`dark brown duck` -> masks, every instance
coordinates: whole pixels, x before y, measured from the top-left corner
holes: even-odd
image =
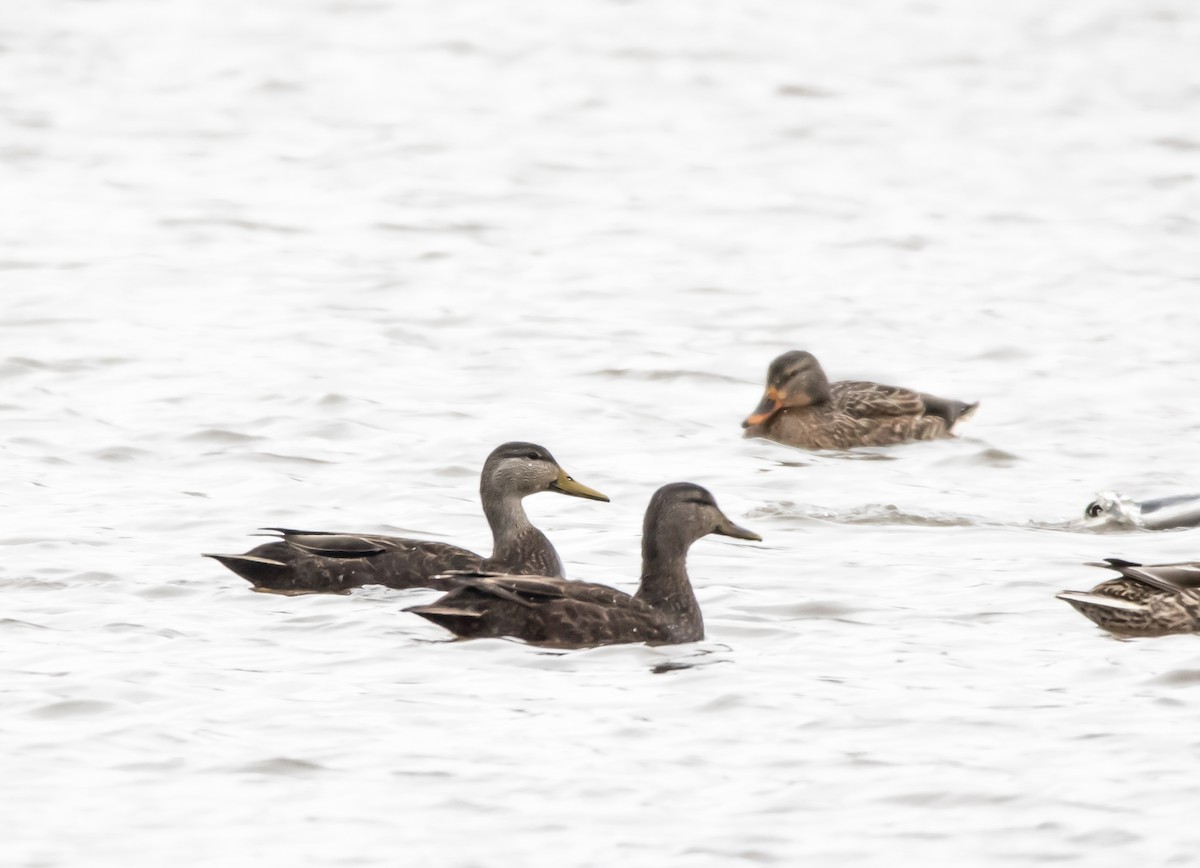
[[[497,447],[488,457],[481,472],[480,493],[484,512],[492,531],[495,546],[489,558],[447,543],[372,534],[338,533],[268,528],[282,538],[240,555],[209,554],[260,590],[337,593],[368,584],[379,584],[394,588],[427,587],[446,589],[451,586],[434,577],[449,570],[496,570],[522,574],[563,576],[563,564],[549,539],[529,521],[522,504],[523,497],[547,490],[593,500],[608,501],[606,496],[572,479],[543,446],[522,442],[509,442]]]
[[[1088,592],[1066,591],[1056,595],[1103,629],[1124,636],[1155,636],[1176,633],[1200,632],[1200,562],[1146,565],[1109,557],[1103,563],[1091,564],[1117,571],[1121,576],[1101,583]]]
[[[745,437],[760,437],[803,448],[844,450],[856,447],[889,445],[912,441],[954,437],[955,424],[971,416],[979,404],[946,399],[904,388],[865,381],[840,381],[831,383],[813,354],[793,350],[776,358],[769,367],[765,394],[757,408],[743,423]]]
[[[657,490],[645,514],[642,545],[642,571],[638,590],[633,596],[603,585],[539,577],[487,574],[458,577],[459,587],[432,604],[408,609],[464,638],[514,637],[536,645],[571,648],[627,643],[670,644],[697,641],[704,637],[703,618],[686,571],[686,555],[692,543],[710,532],[746,540],[761,540],[758,535],[734,524],[721,512],[709,491],[691,483],[675,483]]]

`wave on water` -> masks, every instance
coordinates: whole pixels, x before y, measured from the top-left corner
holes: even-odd
[[[869,461],[892,461],[899,460],[897,456],[888,452],[863,450],[855,451],[838,451],[827,450],[819,452],[813,452],[808,460],[780,460],[776,462],[777,466],[782,467],[801,468],[820,464],[825,460],[841,461],[846,460]]]
[[[757,620],[765,619],[775,621],[810,620],[836,620],[853,623],[853,616],[862,610],[857,607],[853,607],[834,602],[817,600],[795,601],[788,600],[780,602],[742,604],[733,606],[734,611],[744,613]]]
[[[908,510],[892,504],[870,504],[841,511],[786,501],[762,505],[746,514],[751,518],[790,518],[805,521],[815,521],[854,525],[898,525],[940,527],[961,527],[1000,524],[975,516],[933,512],[922,513]]]
[[[1190,527],[1180,527],[1156,529],[1114,522],[1099,522],[1083,518],[1052,521],[1031,520],[1021,526],[1041,530],[1103,535],[1138,534],[1145,534],[1190,530]]]
[[[111,355],[60,359],[51,361],[20,356],[12,356],[0,362],[0,377],[6,377],[33,371],[49,371],[61,373],[79,373],[109,367],[134,363],[135,359]],[[57,326],[73,320],[57,320],[52,323]],[[41,325],[41,322],[33,321],[30,325]],[[9,322],[10,327],[14,324]]]
[[[279,463],[298,463],[316,465],[325,465],[337,463],[329,460],[317,458],[309,456],[293,455],[262,451],[247,453],[258,459],[263,459],[267,461]]]
[[[728,656],[712,656],[714,652],[710,650],[702,650],[697,653],[671,658],[651,665],[649,671],[653,674],[663,674],[694,669],[733,662]],[[726,646],[723,650],[729,650]]]
[[[849,525],[888,526],[1024,528],[1071,533],[1102,534],[1156,533],[1161,531],[1127,524],[1097,522],[1082,518],[1049,520],[1031,519],[1017,521],[994,519],[976,515],[933,511],[918,511],[891,504],[869,504],[842,510],[831,509],[819,506],[782,501],[763,505],[748,512],[747,518],[778,518]],[[1183,527],[1164,530],[1189,530]]]
[[[941,466],[973,466],[996,467],[1002,468],[1009,467],[1021,460],[1018,455],[999,448],[988,446],[974,453],[963,455],[955,455],[938,462]]]
[[[295,776],[304,776],[328,770],[321,764],[306,760],[283,756],[279,756],[219,770],[235,773],[244,774]]]
[[[222,445],[236,443],[242,443],[264,439],[263,437],[220,428],[206,428],[184,436],[183,440],[189,442],[213,443]]]
[[[647,381],[671,381],[688,378],[713,382],[732,383],[744,385],[745,381],[739,378],[710,372],[677,369],[659,370],[637,370],[625,368],[607,368],[592,372],[591,376],[602,377],[613,379],[627,379]]]
[[[1169,686],[1191,687],[1200,684],[1200,669],[1187,668],[1173,670],[1150,679],[1147,683],[1154,684],[1161,684]]]

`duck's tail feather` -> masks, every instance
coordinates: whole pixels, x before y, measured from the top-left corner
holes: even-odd
[[[953,402],[961,406],[961,410],[950,423],[952,427],[957,424],[969,420],[974,416],[981,403],[977,401],[971,403]]]
[[[952,432],[957,424],[971,418],[979,407],[979,402],[970,403],[956,400],[942,398],[932,395],[921,393],[920,396],[924,405],[924,415],[941,418],[946,424],[947,429]]]
[[[474,635],[484,614],[460,608],[435,603],[428,605],[408,607],[403,611],[412,612],[446,629],[460,637],[466,637]]]
[[[1139,567],[1143,565],[1138,562],[1134,562],[1118,558],[1105,558],[1100,562],[1088,562],[1084,565],[1112,569],[1120,571],[1124,568],[1133,567]]]
[[[1056,597],[1070,603],[1078,609],[1081,605],[1087,607],[1097,607],[1110,610],[1132,612],[1143,612],[1147,609],[1144,604],[1116,597],[1088,592],[1070,591],[1065,591],[1056,595]]]
[[[290,565],[281,561],[245,554],[232,555],[205,553],[201,556],[213,558],[238,575],[256,586],[275,584],[290,571]]]

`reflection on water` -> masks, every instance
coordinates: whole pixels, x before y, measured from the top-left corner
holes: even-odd
[[[1176,2],[749,4],[505,3],[50,3],[25,7],[0,33],[0,165],[9,212],[1,212],[0,416],[6,472],[0,631],[7,640],[0,788],[7,810],[0,862],[30,865],[235,864],[255,852],[279,863],[492,865],[938,862],[1156,864],[1193,858],[1196,637],[1114,641],[1052,596],[1093,579],[1086,562],[1110,555],[1157,563],[1200,558],[1196,531],[1086,533],[1080,507],[1105,489],[1161,496],[1200,490],[1195,457],[1200,359],[1194,310],[1198,13]],[[479,464],[495,444],[513,439],[540,441],[613,500],[603,514],[561,497],[526,504],[575,577],[635,587],[643,509],[661,483],[693,479],[764,536],[761,547],[703,539],[688,561],[709,636],[693,646],[548,653],[507,641],[455,642],[403,610],[433,593],[365,588],[340,597],[263,595],[197,554],[239,545],[259,526],[332,527],[429,536],[487,550],[489,535],[475,495]],[[981,399],[960,440],[825,456],[740,437],[768,361],[788,349],[808,349],[842,375]]]

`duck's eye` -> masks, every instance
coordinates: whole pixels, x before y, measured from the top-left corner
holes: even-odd
[[[1087,507],[1086,514],[1089,517],[1097,517],[1103,512],[1101,505],[1098,503],[1094,502]]]
[[[538,460],[542,457],[536,452],[529,452],[526,457],[531,460]]]

